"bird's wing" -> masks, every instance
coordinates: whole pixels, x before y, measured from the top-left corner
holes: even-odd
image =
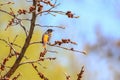
[[[48,43],[49,38],[48,34],[43,34],[42,39],[42,43]]]

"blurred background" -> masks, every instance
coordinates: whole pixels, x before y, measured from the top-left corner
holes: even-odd
[[[63,0],[57,2],[62,4],[56,8],[54,9],[64,11],[66,12],[70,10],[71,11],[76,15],[80,16],[80,18],[76,19],[70,19],[66,16],[57,14],[56,17],[55,17],[51,15],[42,15],[44,16],[38,18],[37,23],[39,23],[42,25],[56,25],[65,26],[66,28],[67,29],[51,28],[54,29],[54,30],[51,42],[53,42],[56,40],[60,40],[63,38],[70,39],[78,43],[78,45],[62,45],[69,48],[74,47],[76,50],[85,51],[87,52],[87,56],[79,53],[68,51],[61,49],[53,47],[49,47],[48,49],[51,50],[55,50],[59,52],[58,54],[50,53],[49,53],[45,56],[54,57],[58,58],[54,61],[46,61],[41,63],[42,65],[47,67],[47,69],[43,69],[42,67],[38,68],[51,80],[65,80],[65,73],[69,74],[71,76],[71,80],[76,80],[77,76],[77,74],[81,69],[81,68],[84,64],[85,68],[85,72],[84,72],[82,80],[119,80],[120,78],[120,26],[120,0]],[[24,40],[22,39],[25,37],[23,33],[21,28],[15,27],[13,27],[9,28],[7,32],[5,31],[4,30],[6,24],[1,18],[6,19],[6,23],[8,20],[8,17],[2,15],[4,14],[0,12],[0,18],[1,16],[0,23],[0,37],[3,38],[7,39],[8,36],[12,36],[11,41],[13,36],[14,39],[15,34],[13,33],[16,33],[20,35],[17,40],[16,43],[18,43],[22,45]],[[31,80],[35,79],[38,80],[38,76],[30,76],[30,71],[32,75],[36,75],[36,73],[32,70],[30,65],[23,65],[25,66],[18,68],[18,73],[20,70],[24,77],[20,77],[20,80]],[[39,56],[39,52],[42,50],[41,45],[33,45],[28,49],[26,55],[30,57],[30,59],[34,59],[33,60]],[[41,40],[41,35],[49,28],[44,28],[36,27],[33,37],[32,41],[37,41]],[[1,62],[4,57],[5,53],[9,52],[4,48],[6,48],[2,42],[0,42],[0,56],[0,60]],[[16,3],[13,7],[13,8],[17,7],[17,9],[21,8],[22,6],[26,7],[30,5],[25,5],[26,2],[22,0],[13,0],[17,2]],[[24,25],[28,26],[27,21]],[[2,34],[7,34],[5,35]]]

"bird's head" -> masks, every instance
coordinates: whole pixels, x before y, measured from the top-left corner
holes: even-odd
[[[52,34],[53,30],[54,29],[48,29],[47,32],[51,32]]]
[[[47,32],[48,34],[52,34],[53,30],[54,29],[48,29]]]

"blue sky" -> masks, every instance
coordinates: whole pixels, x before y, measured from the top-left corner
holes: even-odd
[[[79,45],[74,48],[79,49],[83,49],[84,42],[89,42],[87,43],[94,44],[96,41],[97,43],[96,39],[95,30],[96,26],[99,26],[103,35],[116,39],[120,39],[120,4],[120,0],[60,0],[62,1],[58,1],[62,4],[55,9],[66,11],[70,10],[75,13],[75,14],[80,16],[80,18],[78,19],[69,19],[65,16],[61,15],[58,15],[55,17],[50,16],[50,17],[45,16],[41,18],[41,21],[44,17],[45,21],[42,21],[42,24],[55,25],[61,25],[66,26],[66,30],[58,29],[54,28],[55,31],[53,35],[55,36],[51,39],[54,41],[54,40],[58,40],[62,38],[69,38],[73,40],[74,41],[78,42]],[[82,61],[83,61],[83,65],[85,63],[88,72],[87,77],[85,80],[93,80],[113,80],[115,79],[114,74],[110,69],[109,66],[111,65],[114,69],[119,71],[117,64],[112,62],[111,64],[107,59],[103,58],[102,59],[100,55],[97,55],[91,54],[86,57],[78,55],[75,56]]]
[[[63,37],[64,36],[59,34],[64,32],[64,33],[68,34],[67,36],[69,37],[69,34],[67,33],[71,33],[77,40],[80,40],[76,37],[81,36],[79,37],[83,36],[87,38],[86,39],[90,42],[94,41],[95,37],[94,33],[95,29],[95,27],[97,24],[101,25],[100,28],[101,28],[104,35],[109,36],[111,35],[112,36],[116,38],[119,38],[120,33],[119,28],[120,30],[120,18],[118,14],[118,10],[119,11],[116,5],[117,5],[118,1],[120,4],[120,1],[118,0],[68,0],[64,0],[60,2],[62,4],[55,9],[57,9],[65,11],[70,10],[77,15],[81,16],[80,17],[79,19],[69,19],[65,16],[61,15],[57,15],[56,17],[51,16],[49,17],[45,16],[41,19],[45,18],[46,21],[43,21],[43,24],[54,25],[65,25],[67,27],[66,30],[66,31],[59,30],[60,31],[58,34]],[[57,29],[55,33],[58,32],[58,29]],[[73,33],[73,29],[74,31],[76,33]],[[68,3],[69,1],[69,5]]]

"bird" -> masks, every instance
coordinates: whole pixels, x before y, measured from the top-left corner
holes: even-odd
[[[42,42],[44,50],[46,50],[46,46],[49,42],[52,35],[53,29],[48,29],[42,36]]]

